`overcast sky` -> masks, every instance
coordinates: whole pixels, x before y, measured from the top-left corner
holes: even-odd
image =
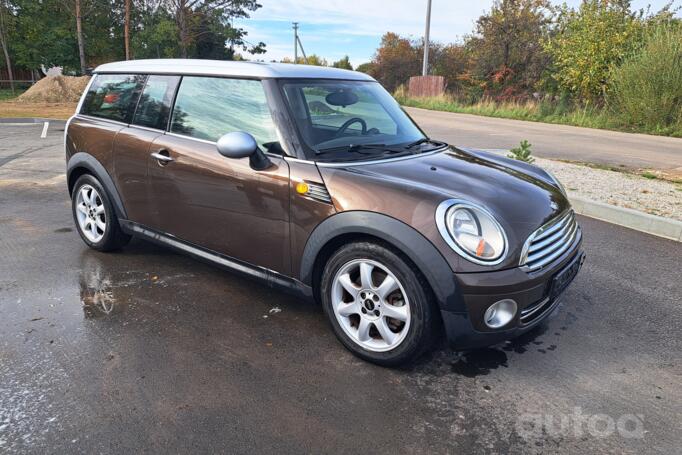
[[[268,53],[257,58],[268,60],[279,60],[285,57],[293,57],[293,33],[290,22],[297,21],[300,25],[300,35],[306,54],[318,54],[331,62],[348,54],[354,66],[369,61],[380,41],[381,36],[388,30],[416,38],[423,36],[427,0],[261,0],[262,8],[252,15],[251,19],[240,21],[236,24],[246,29],[249,33],[247,40],[254,43],[262,41],[267,44]],[[493,4],[492,0],[432,0],[432,19],[431,38],[443,42],[454,42],[472,31],[475,20]],[[664,0],[633,0],[634,7],[643,8],[651,3],[653,11],[659,9],[668,2]],[[581,0],[567,0],[568,5],[578,5]],[[677,0],[678,5],[682,0]]]

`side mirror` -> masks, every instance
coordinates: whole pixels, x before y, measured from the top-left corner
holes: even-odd
[[[259,148],[255,139],[251,134],[244,132],[232,132],[221,136],[217,142],[217,149],[220,154],[229,158],[242,158],[249,157],[251,167],[256,170],[262,170],[270,167],[271,163],[267,157]]]

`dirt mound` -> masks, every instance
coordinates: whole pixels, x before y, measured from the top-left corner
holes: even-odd
[[[76,77],[68,76],[48,76],[38,81],[30,88],[16,99],[19,102],[49,102],[53,103],[78,102],[89,80],[89,76]]]

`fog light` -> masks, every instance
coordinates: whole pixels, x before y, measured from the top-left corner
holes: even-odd
[[[505,299],[494,303],[485,311],[484,318],[485,324],[489,327],[494,329],[503,327],[513,319],[517,310],[517,305],[515,301],[510,299]]]

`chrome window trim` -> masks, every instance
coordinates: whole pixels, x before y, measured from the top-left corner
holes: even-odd
[[[115,120],[98,117],[85,114],[80,114],[80,113],[76,115],[77,117],[86,119],[91,120],[102,121],[126,127],[130,125],[130,124],[123,122],[122,122]]]
[[[129,128],[133,128],[145,130],[159,133],[164,135],[165,131],[165,130],[157,128],[155,128],[139,125],[132,123],[131,122],[128,126]]]
[[[193,137],[177,133],[173,133],[173,132],[168,131],[164,134],[175,137],[191,140],[199,142],[213,145],[217,145],[217,142]]]
[[[461,199],[449,199],[440,203],[437,208],[435,213],[436,225],[441,236],[448,245],[463,258],[471,262],[481,265],[488,266],[492,266],[500,264],[506,259],[509,249],[509,242],[505,231],[497,220],[490,211],[478,204],[473,203],[469,201]],[[504,249],[500,257],[492,261],[486,261],[475,258],[459,246],[450,233],[447,227],[446,216],[449,209],[456,205],[471,206],[487,214],[492,220],[501,233],[504,241]]]

